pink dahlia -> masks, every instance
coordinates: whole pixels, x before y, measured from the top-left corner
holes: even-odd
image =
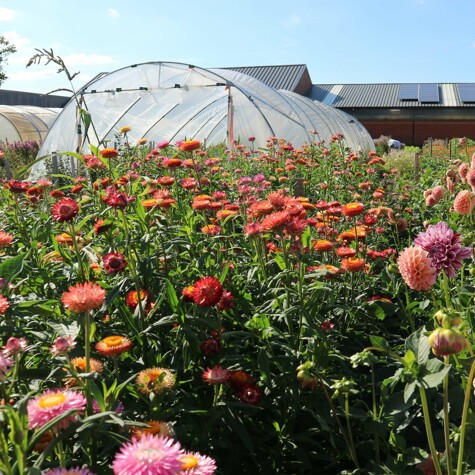
[[[398,265],[400,273],[408,286],[413,289],[418,291],[425,290],[430,290],[436,281],[437,277],[437,269],[432,266],[432,259],[428,256],[428,252],[418,246],[406,248],[401,254],[398,259]]]
[[[419,246],[426,251],[438,273],[443,270],[448,277],[455,277],[456,273],[462,266],[462,259],[466,259],[472,257],[472,249],[468,247],[463,247],[461,243],[461,234],[456,234],[445,222],[441,221],[436,225],[429,225],[426,231],[418,235],[414,242],[415,245]]]
[[[215,460],[208,456],[200,454],[196,452],[186,452],[180,460],[182,464],[181,469],[183,474],[188,475],[213,475],[215,472],[217,467],[216,466]]]
[[[30,400],[27,406],[29,429],[40,428],[55,418],[72,410],[76,410],[78,415],[84,412],[86,405],[86,399],[83,394],[77,391],[61,389],[56,389],[52,390],[48,390],[41,395]],[[70,422],[74,420],[75,415],[67,417],[60,422],[57,427],[66,428]]]
[[[180,472],[183,464],[180,459],[184,457],[184,453],[179,443],[170,438],[145,434],[139,439],[133,438],[131,442],[123,445],[119,453],[117,453],[112,464],[112,468],[115,475],[175,475]]]
[[[42,475],[94,475],[94,473],[90,471],[86,468],[75,467],[70,469],[62,468],[57,468],[49,470]]]

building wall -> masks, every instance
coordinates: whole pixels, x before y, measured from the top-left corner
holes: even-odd
[[[383,121],[376,121],[360,119],[361,122],[365,127],[373,138],[377,138],[382,135],[390,136],[408,145],[412,145],[421,146],[428,138],[439,139],[450,139],[456,137],[467,137],[475,140],[475,121],[391,121],[387,120]]]

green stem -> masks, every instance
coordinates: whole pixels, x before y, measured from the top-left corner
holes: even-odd
[[[75,228],[73,222],[70,222],[70,229],[71,237],[73,241],[73,244],[78,261],[78,265],[80,274],[80,276],[83,282],[86,280],[85,275],[84,267],[81,255],[77,241],[76,236]]]
[[[442,271],[443,282],[443,286],[446,304],[446,308],[448,309],[452,307],[451,303],[449,287],[449,283],[447,275]]]
[[[374,370],[374,364],[371,364],[372,384],[372,395],[373,417],[373,421],[376,423],[378,420],[377,410],[376,391],[376,384]],[[380,464],[379,441],[379,437],[378,432],[375,426],[374,437],[375,461],[378,466]]]
[[[459,448],[457,466],[457,470],[456,475],[463,475],[463,464],[465,441],[466,425],[469,405],[473,389],[472,382],[474,378],[475,372],[475,359],[471,366],[470,372],[466,384],[464,401],[460,429],[459,444]]]
[[[427,398],[425,390],[422,386],[419,386],[423,412],[424,420],[426,431],[427,437],[434,466],[437,475],[443,475],[439,460],[438,453],[435,446],[430,419],[430,415]]]
[[[351,452],[353,461],[354,461],[356,466],[359,467],[357,460],[357,458],[356,451],[352,434],[350,419],[349,414],[349,393],[345,391],[345,415],[347,427],[347,431],[350,444]]]
[[[446,451],[447,463],[447,475],[452,475],[453,471],[452,458],[450,437],[449,414],[449,397],[448,393],[449,379],[449,374],[447,373],[443,381],[443,402],[444,424],[444,435]],[[444,361],[445,365],[449,365],[450,355],[444,357]]]

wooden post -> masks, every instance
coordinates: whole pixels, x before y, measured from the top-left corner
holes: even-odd
[[[300,196],[304,196],[304,179],[302,178],[298,178],[295,180],[294,189],[294,196],[298,197]]]
[[[414,154],[414,179],[416,183],[419,181],[420,171],[420,162],[419,153],[417,152],[415,153]]]

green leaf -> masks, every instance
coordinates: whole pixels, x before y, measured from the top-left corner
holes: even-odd
[[[20,254],[16,256],[6,260],[0,264],[0,276],[10,281],[18,274],[22,271],[24,259],[27,257],[27,254]]]
[[[70,337],[75,340],[80,332],[80,328],[77,322],[73,321],[70,325],[66,325],[59,323],[53,322],[49,321],[51,322],[47,322],[49,326],[53,328],[58,336],[65,337]]]
[[[369,336],[372,346],[380,347],[385,349],[390,350],[391,348],[387,341],[382,337],[372,335]]]
[[[404,403],[407,403],[411,397],[417,385],[417,381],[413,381],[405,385],[404,392]]]
[[[417,360],[419,365],[423,365],[424,364],[428,361],[430,353],[430,347],[428,341],[428,337],[423,333],[421,333],[420,336],[418,345],[418,349]]]
[[[262,377],[266,385],[269,386],[271,379],[269,360],[268,356],[264,348],[261,348],[261,349],[258,354],[257,360],[258,366],[261,372]]]
[[[177,313],[178,305],[179,301],[175,290],[173,286],[169,280],[167,279],[166,281],[167,291],[169,302],[172,309],[174,313]]]
[[[421,384],[426,388],[434,388],[440,385],[445,377],[451,369],[451,365],[443,365],[439,360],[439,362],[443,367],[439,371],[427,374],[420,379]],[[433,361],[435,360],[430,360]]]

